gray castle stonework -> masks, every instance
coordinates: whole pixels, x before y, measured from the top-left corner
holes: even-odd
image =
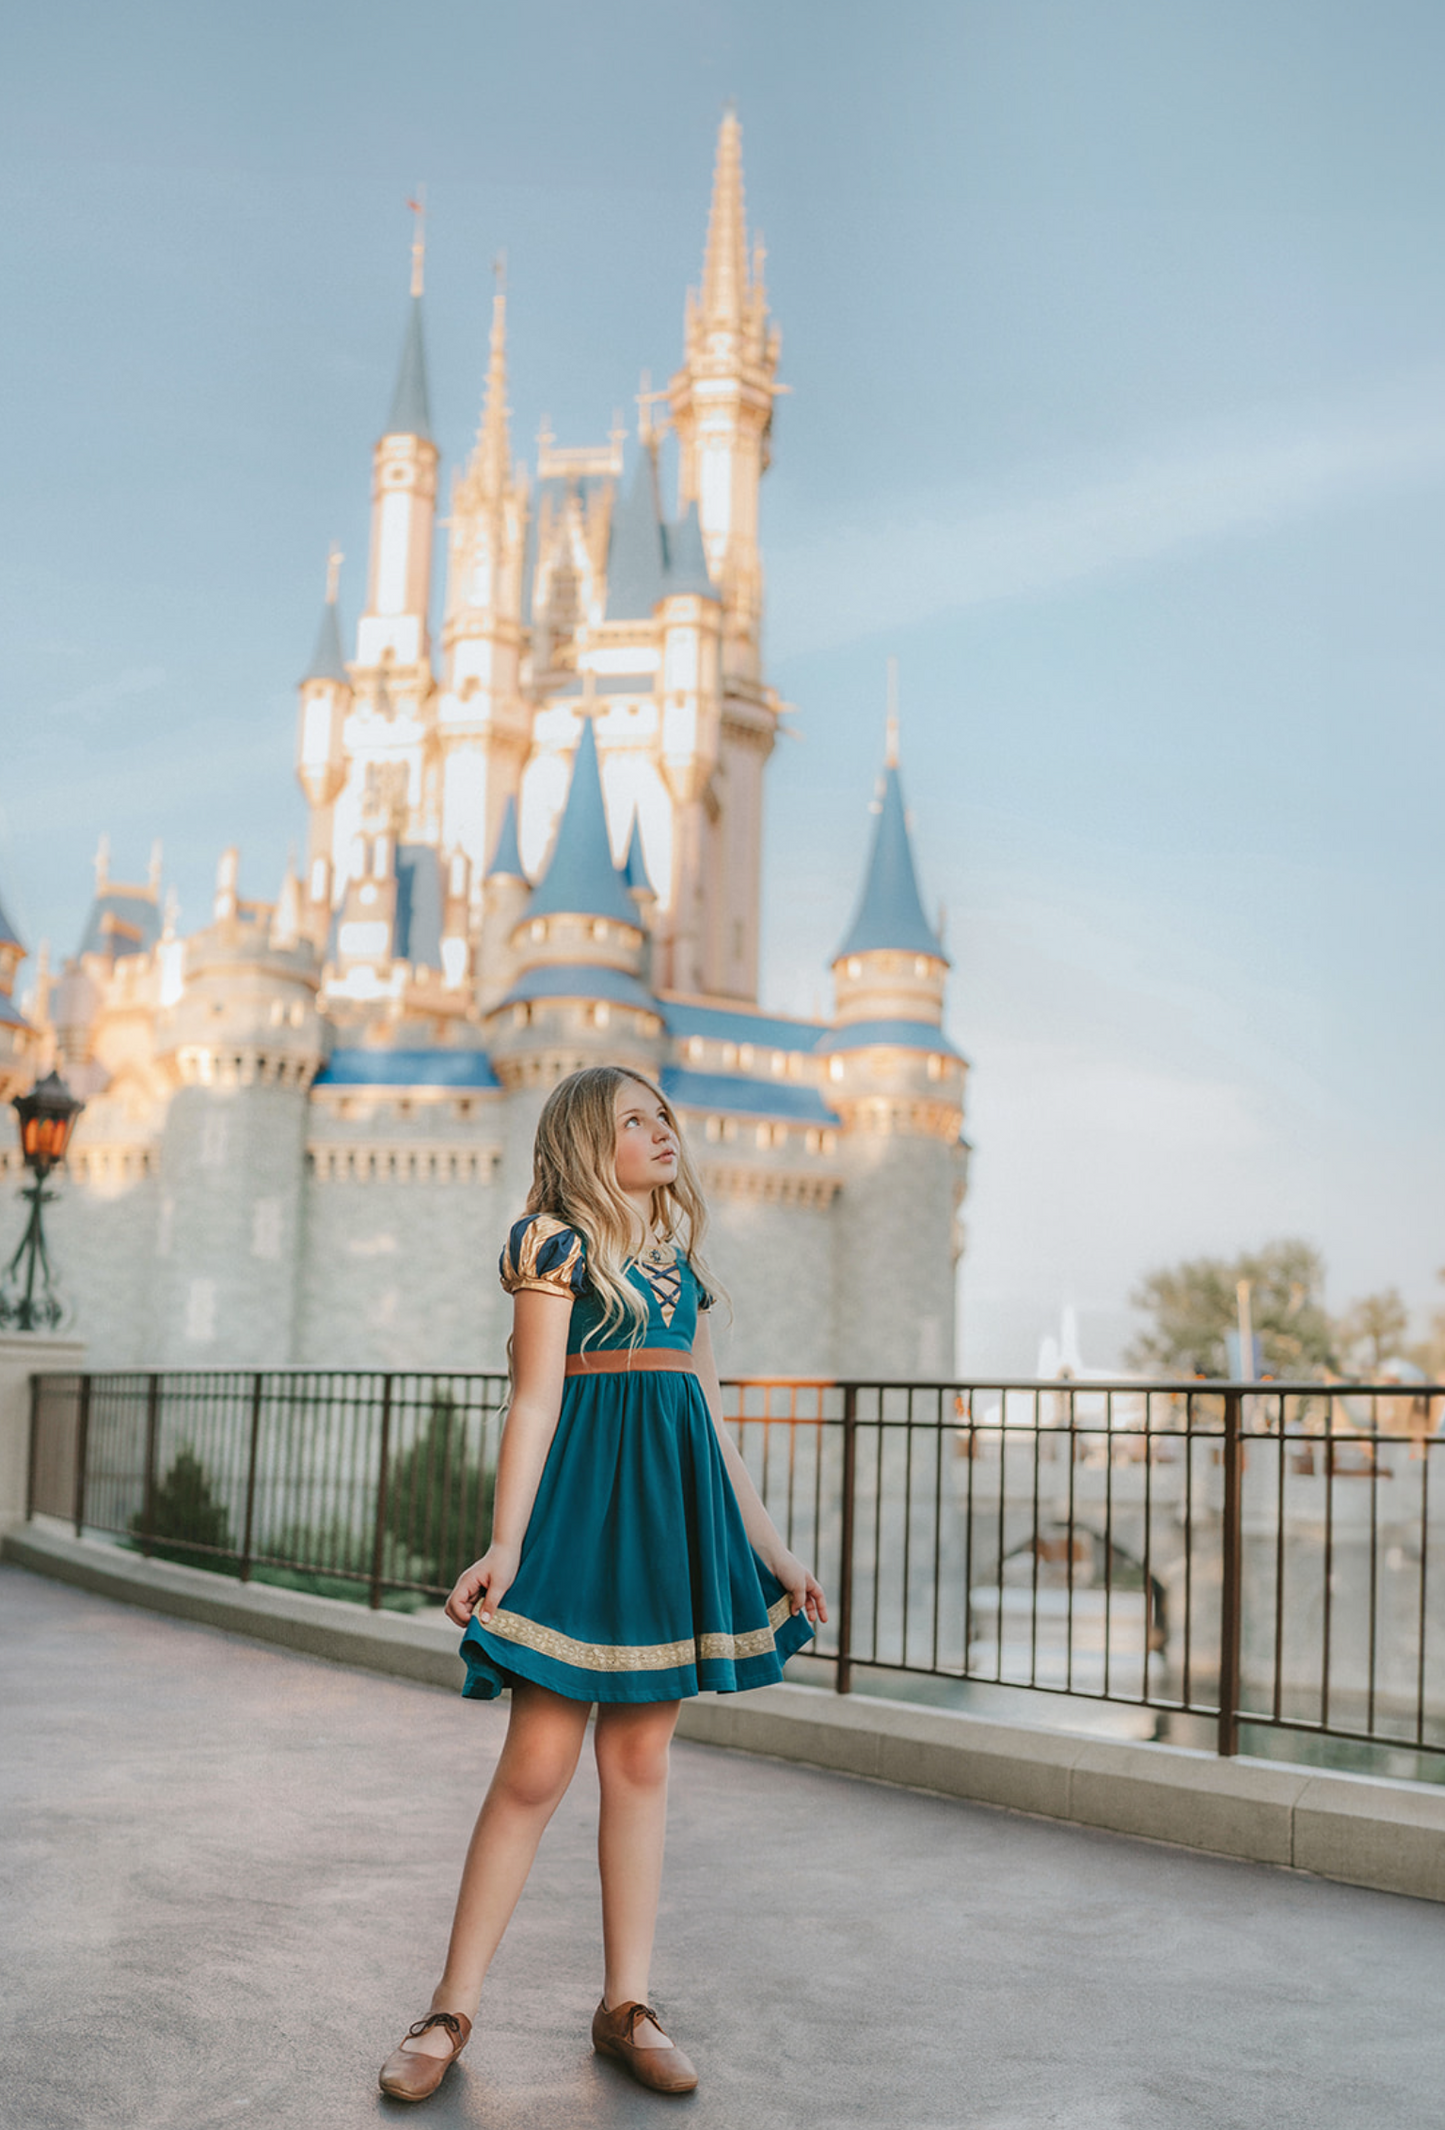
[[[745,236],[739,127],[731,114],[722,125],[701,288],[688,297],[684,358],[658,418],[649,399],[629,479],[622,441],[568,452],[543,436],[534,473],[510,461],[504,297],[498,294],[478,443],[453,484],[441,640],[429,633],[438,453],[430,434],[419,255],[400,371],[384,434],[375,447],[369,586],[351,660],[343,656],[334,571],[316,649],[300,689],[297,771],[310,808],[307,859],[271,903],[241,897],[237,853],[222,856],[210,924],[183,938],[162,904],[158,863],[143,887],[112,882],[104,856],[81,948],[21,1018],[11,999],[20,944],[0,914],[0,1092],[12,1092],[54,1061],[86,1103],[48,1232],[95,1368],[286,1367],[470,1369],[500,1366],[508,1325],[496,1254],[528,1191],[534,1123],[555,1081],[585,1063],[632,1063],[660,1081],[683,1121],[712,1209],[708,1257],[732,1298],[734,1325],[718,1324],[722,1362],[732,1372],[931,1379],[953,1370],[965,1064],[942,1030],[947,958],[921,902],[891,735],[858,902],[833,966],[835,1009],[826,1021],[768,1014],[757,1007],[762,784],[782,705],[762,673],[758,487],[769,456],[779,337]],[[677,514],[662,510],[659,446],[670,428],[678,457]]]

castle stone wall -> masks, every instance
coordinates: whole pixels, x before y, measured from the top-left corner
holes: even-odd
[[[183,1086],[172,1097],[162,1138],[149,1347],[157,1367],[277,1366],[291,1360],[299,1278],[301,1206],[308,1103],[306,1091],[294,1085],[237,1084],[223,1087]]]
[[[329,1178],[312,1170],[306,1185],[300,1309],[294,1360],[307,1367],[467,1370],[502,1369],[510,1322],[496,1267],[510,1209],[493,1180],[432,1182]]]
[[[869,1378],[930,1380],[952,1376],[955,1366],[956,1277],[951,1245],[955,1191],[961,1176],[963,1151],[931,1136],[864,1132],[844,1138],[841,1151],[847,1181],[838,1202],[835,1230],[836,1370],[839,1375]]]

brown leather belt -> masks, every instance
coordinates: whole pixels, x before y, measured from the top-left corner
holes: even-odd
[[[675,1372],[696,1375],[697,1371],[692,1354],[680,1350],[640,1348],[572,1354],[566,1358],[565,1375],[571,1377],[599,1374],[642,1372]]]

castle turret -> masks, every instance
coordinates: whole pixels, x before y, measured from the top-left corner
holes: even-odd
[[[507,798],[498,837],[482,887],[482,918],[478,957],[478,1002],[484,1013],[509,990],[516,974],[516,957],[512,941],[531,891],[520,857],[515,798]]]
[[[528,487],[525,471],[511,466],[507,402],[506,293],[499,269],[493,307],[488,370],[480,425],[470,461],[454,483],[451,503],[444,648],[445,672],[437,707],[437,735],[441,753],[441,832],[444,845],[464,850],[479,880],[505,806],[517,790],[530,739],[530,719],[521,695],[522,587],[528,518]]]
[[[237,852],[229,850],[220,861],[211,925],[185,942],[179,995],[156,1022],[156,1058],[173,1086],[161,1138],[153,1318],[146,1352],[157,1366],[284,1365],[290,1358],[301,1281],[300,1246],[309,1087],[326,1051],[317,1007],[318,958],[309,940],[285,938],[286,917],[271,904],[247,902],[240,894]]]
[[[374,447],[369,575],[366,607],[358,630],[358,665],[370,669],[389,663],[400,675],[414,675],[429,662],[428,616],[432,541],[439,451],[432,440],[422,317],[423,251],[420,236],[414,246],[410,310],[394,392],[384,432]]]
[[[661,631],[662,771],[674,803],[672,896],[665,952],[667,985],[683,992],[753,997],[756,992],[756,862],[740,851],[736,874],[730,878],[728,843],[757,832],[758,823],[741,821],[751,795],[724,776],[725,793],[720,794],[718,773],[723,757],[723,607],[708,571],[695,503],[688,504],[679,523],[666,529],[666,565],[658,611]]]
[[[33,1046],[34,1030],[15,1004],[13,996],[15,975],[27,951],[0,905],[0,1102],[7,1101],[23,1089],[31,1076],[28,1059]]]
[[[682,507],[695,503],[710,576],[721,589],[725,621],[724,654],[727,673],[755,680],[761,669],[762,577],[758,545],[758,487],[767,464],[781,338],[768,318],[761,243],[748,259],[739,120],[729,108],[720,128],[702,282],[686,303],[684,364],[669,384],[669,397],[680,448],[679,494]]]
[[[657,1004],[639,977],[644,938],[639,912],[611,851],[592,717],[584,712],[567,796],[550,860],[511,935],[517,973],[511,987],[489,1012],[489,1054],[505,1086],[546,1086],[583,1064],[630,1059],[653,1071],[663,1026]]]
[[[652,984],[652,926],[658,898],[649,874],[642,842],[640,815],[634,811],[626,855],[623,866],[623,877],[644,933],[644,945],[640,973],[645,983]]]
[[[956,1216],[965,1189],[967,1147],[961,1136],[966,1063],[941,1029],[948,956],[926,917],[920,897],[890,718],[890,741],[867,868],[854,917],[833,964],[837,1004],[834,1029],[818,1047],[827,1060],[826,1098],[843,1122],[841,1153],[846,1181],[837,1226],[839,1372],[929,1378],[948,1376],[954,1368],[956,1260],[961,1246]],[[878,1262],[908,1263],[907,1308],[899,1309],[897,1289],[878,1280]],[[921,1249],[919,1237],[952,1238],[951,1248]]]
[[[306,874],[304,886],[304,927],[319,947],[324,944],[329,922],[332,886],[333,806],[345,783],[344,725],[352,700],[352,685],[343,655],[337,599],[341,554],[334,546],[328,559],[326,597],[311,658],[299,686],[297,774],[310,809]]]

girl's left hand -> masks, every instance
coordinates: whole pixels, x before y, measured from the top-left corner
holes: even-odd
[[[824,1594],[818,1582],[796,1557],[788,1552],[774,1566],[774,1572],[789,1594],[791,1615],[796,1616],[801,1610],[815,1624],[826,1623],[828,1615]]]

